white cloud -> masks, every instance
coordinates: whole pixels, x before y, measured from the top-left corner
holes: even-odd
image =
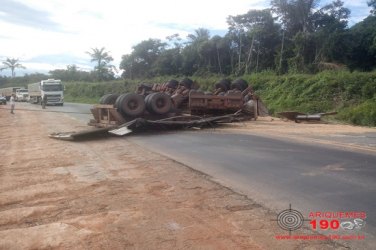
[[[0,9],[0,24],[2,32],[0,39],[0,59],[7,57],[14,57],[31,64],[33,59],[42,55],[60,55],[62,64],[47,61],[40,64],[24,65],[33,69],[39,67],[50,70],[54,67],[59,67],[69,64],[77,64],[84,65],[85,59],[90,66],[90,57],[85,52],[93,48],[105,47],[115,59],[114,64],[118,66],[123,55],[131,52],[131,48],[143,40],[151,38],[165,39],[166,36],[179,33],[182,38],[196,29],[202,27],[211,30],[227,30],[226,16],[246,13],[249,9],[260,9],[269,7],[270,0],[235,0],[229,1],[207,0],[192,0],[188,1],[162,0],[157,1],[149,0],[122,1],[114,0],[77,0],[73,1],[55,0],[44,1],[40,0],[3,0]],[[64,55],[73,60],[67,64]],[[8,11],[13,15],[11,19],[7,20]],[[15,11],[10,7],[15,5],[19,8]],[[27,17],[19,13],[28,13]],[[344,1],[349,3],[353,1]]]
[[[365,17],[369,15],[370,7],[368,7],[367,2],[370,0],[356,0],[358,1],[350,0],[342,0],[344,3],[344,7],[349,8],[351,11],[349,23],[350,26],[363,20]],[[334,0],[326,0],[321,2],[323,4],[322,5],[331,3]]]
[[[365,17],[369,15],[371,9],[367,4],[367,0],[355,1],[346,0],[345,3],[345,7],[351,9],[351,18],[349,24],[352,25],[361,21],[364,20]]]

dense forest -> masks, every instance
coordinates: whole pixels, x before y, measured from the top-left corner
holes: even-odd
[[[317,6],[319,1],[307,0],[294,1],[284,0],[272,0],[270,9],[258,10],[250,10],[245,14],[227,17],[228,31],[223,37],[217,35],[210,38],[209,30],[202,28],[198,29],[185,40],[181,39],[178,34],[168,37],[166,41],[151,38],[136,45],[131,53],[123,56],[119,68],[124,70],[123,77],[133,79],[131,78],[151,77],[161,75],[203,75],[209,73],[229,75],[239,75],[248,74],[271,70],[279,74],[290,73],[314,73],[326,69],[337,69],[346,68],[350,70],[369,71],[376,67],[376,16],[372,14],[362,21],[348,29],[348,21],[350,14],[350,10],[344,7],[342,1],[338,0],[321,7]],[[375,7],[375,1],[372,1],[371,6]]]

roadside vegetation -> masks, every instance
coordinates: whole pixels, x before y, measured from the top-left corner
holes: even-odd
[[[326,71],[314,75],[300,74],[296,74],[280,76],[269,74],[259,74],[244,78],[252,83],[257,93],[264,101],[272,114],[283,111],[292,110],[303,112],[313,113],[337,111],[336,119],[352,124],[368,126],[376,126],[376,71],[366,73],[362,72],[336,71]]]

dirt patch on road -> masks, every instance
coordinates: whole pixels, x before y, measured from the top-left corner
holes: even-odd
[[[364,127],[340,124],[336,123],[318,122],[307,122],[297,123],[291,121],[269,116],[267,117],[260,117],[255,121],[251,121],[229,124],[219,129],[227,132],[231,131],[260,135],[268,137],[295,140],[303,142],[325,144],[342,148],[340,149],[356,150],[376,153],[376,128],[372,127]]]
[[[160,155],[145,150],[127,140],[112,137],[82,142],[69,142],[50,139],[47,135],[53,132],[79,130],[86,129],[86,125],[63,114],[48,112],[48,108],[43,112],[36,112],[16,110],[13,116],[1,106],[0,111],[0,156],[0,249],[332,249],[339,246],[329,241],[276,240],[276,236],[289,233],[280,229],[275,221],[276,215],[249,199],[213,182],[206,176]],[[299,234],[313,234],[304,228]]]

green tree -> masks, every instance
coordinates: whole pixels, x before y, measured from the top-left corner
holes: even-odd
[[[122,55],[122,59],[119,68],[123,70],[122,77],[125,78],[133,79],[134,78],[133,69],[133,65],[135,61],[133,56],[130,54],[125,54],[127,55]]]
[[[368,71],[372,70],[376,68],[376,15],[371,15],[367,17],[367,18],[350,28],[350,32],[351,50],[348,56],[348,64],[350,69],[353,70],[357,69],[364,71]]]
[[[371,10],[370,12],[371,14],[376,15],[376,0],[371,0],[367,2],[368,6],[373,8]]]
[[[244,46],[246,38],[246,28],[243,20],[243,15],[239,15],[237,16],[230,16],[227,18],[227,22],[229,26],[229,30],[227,35],[231,40],[232,41],[231,46],[231,56],[232,72],[237,75],[243,74],[242,73],[243,68],[244,70],[244,53],[243,51],[245,50]]]
[[[313,61],[312,51],[314,51],[314,43],[312,33],[314,30],[313,20],[314,22],[314,12],[318,5],[319,0],[272,0],[271,3],[273,12],[275,13],[282,24],[283,29],[285,33],[283,37],[285,43],[284,46],[284,50],[288,50],[292,51],[293,57],[288,58],[289,66],[289,70],[301,72],[306,70],[306,65]],[[281,51],[281,55],[286,54],[286,51]]]
[[[152,77],[157,73],[152,70],[155,68],[155,64],[157,60],[161,54],[166,48],[167,44],[158,39],[149,39],[144,41],[143,41],[133,47],[133,50],[131,54],[122,56],[122,60],[120,64],[120,69],[124,69],[123,77],[131,78],[138,77]]]
[[[347,24],[350,13],[349,9],[343,7],[343,2],[339,0],[336,0],[320,9],[319,11],[315,13],[315,47],[316,45],[315,54],[315,60],[316,64],[329,62],[330,63],[345,63],[347,55],[350,49],[349,35],[347,29]]]
[[[209,47],[207,50],[209,52],[208,56],[210,57],[210,70],[212,73],[225,74],[229,74],[231,73],[231,69],[229,66],[231,65],[230,56],[230,45],[229,40],[225,37],[223,38],[217,35],[212,37],[208,43]]]
[[[263,10],[249,10],[246,14],[235,16],[231,16],[228,18],[229,32],[234,39],[235,49],[237,49],[233,52],[237,54],[238,61],[237,74],[245,73],[249,73],[252,71],[257,71],[261,68],[274,68],[274,59],[276,52],[277,45],[279,44],[279,34],[280,26],[275,23],[272,15],[270,9],[265,9]]]
[[[1,68],[1,70],[6,69],[11,69],[11,75],[13,79],[15,76],[15,70],[16,68],[20,68],[25,69],[26,67],[19,63],[19,59],[13,58],[7,58],[4,62],[3,60],[3,65],[5,65],[5,67]]]
[[[155,62],[154,62],[152,70],[155,75],[178,75],[180,72],[182,64],[182,58],[179,47],[175,47],[177,48],[173,48],[162,51],[159,55]]]
[[[176,33],[176,34],[171,35],[166,37],[167,40],[171,47],[171,42],[174,46],[174,48],[181,48],[182,46],[182,42],[181,42],[182,40],[179,35],[179,34]]]
[[[94,68],[94,73],[95,73],[98,80],[105,80],[112,79],[114,78],[114,74],[111,70],[116,70],[115,66],[110,64],[113,60],[112,56],[110,56],[109,52],[105,51],[105,47],[100,48],[102,49],[95,48],[91,48],[91,52],[85,52],[91,56],[91,62],[97,62],[96,66]]]
[[[314,12],[318,5],[319,0],[272,0],[271,3],[272,7],[272,11],[277,14],[278,19],[280,20],[289,36],[293,36],[299,32],[307,33],[313,31],[313,18]]]
[[[62,81],[92,81],[94,80],[92,76],[93,75],[88,72],[82,71],[78,69],[78,67],[74,64],[70,64],[72,65],[67,65],[66,69],[58,69],[50,71],[49,72],[52,78],[64,80]]]
[[[210,37],[210,30],[203,28],[199,28],[194,31],[194,34],[190,34],[187,36],[188,40],[187,44],[182,51],[183,61],[183,68],[184,74],[192,74],[200,69],[203,71],[206,71],[205,67],[207,66],[208,62],[207,54],[209,49],[208,44]]]
[[[345,37],[345,31],[347,26],[347,22],[350,12],[346,7],[344,9],[342,0],[336,0],[319,9],[319,0],[272,0],[272,9],[282,24],[286,36],[284,37],[286,42],[285,51],[290,51],[287,53],[292,55],[287,59],[289,64],[289,70],[300,72],[314,72],[320,63],[327,60],[332,61],[342,57],[347,53],[345,51],[339,52],[342,49],[346,49],[347,44]],[[335,53],[331,53],[332,49],[338,48]]]

